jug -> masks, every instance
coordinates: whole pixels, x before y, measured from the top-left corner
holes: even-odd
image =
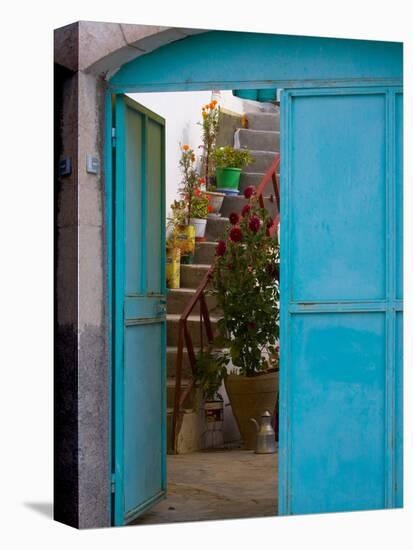
[[[260,454],[268,454],[276,452],[276,448],[275,433],[271,425],[271,415],[269,411],[265,411],[261,416],[261,425],[253,418],[249,418],[255,425],[257,429],[257,435],[256,442],[255,453]]]

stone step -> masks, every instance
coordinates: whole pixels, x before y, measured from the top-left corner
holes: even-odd
[[[194,259],[195,264],[201,264],[210,265],[214,262],[216,246],[216,242],[212,241],[201,242],[196,244],[196,248],[195,252]]]
[[[167,312],[173,314],[181,314],[195,293],[195,289],[187,288],[181,288],[179,289],[169,289],[167,295]],[[206,294],[206,300],[208,308],[210,312],[216,305],[216,297]],[[193,310],[193,314],[199,314],[199,300]]]
[[[233,212],[240,213],[244,205],[250,202],[241,194],[238,196],[227,196],[224,200],[221,209],[221,213],[226,216],[228,216]],[[271,202],[270,197],[264,198],[264,203],[266,208],[271,215],[275,215],[277,211],[276,207],[275,202]]]
[[[221,238],[222,238],[229,224],[228,218],[224,217],[219,217],[217,218],[208,218],[206,228],[205,236],[208,241],[216,241]]]
[[[254,150],[250,150],[251,155],[254,159],[253,163],[244,168],[243,172],[246,173],[258,173],[256,172],[265,173],[269,169],[275,158],[277,152]]]
[[[239,189],[241,194],[244,192],[245,188],[251,185],[257,188],[265,174],[265,172],[242,172],[241,175]],[[270,194],[273,188],[271,183],[269,183],[267,189],[268,190],[266,194]],[[279,182],[279,172],[277,176]]]
[[[280,151],[280,131],[257,130],[240,128],[234,132],[234,147],[237,149],[243,149],[267,151]]]
[[[180,269],[180,285],[181,289],[196,289],[208,270],[210,266],[203,264],[181,264]]]
[[[172,347],[176,347],[178,344],[178,335],[180,314],[171,314],[167,313],[167,346]],[[200,321],[198,315],[192,315],[188,317],[187,325],[192,338],[193,346],[196,347],[200,347],[201,342],[200,333]],[[217,317],[212,316],[210,317],[213,333],[217,334]],[[203,337],[204,345],[207,341],[204,328]]]
[[[275,112],[271,113],[249,112],[245,114],[248,122],[248,129],[259,130],[263,130],[280,131],[280,111],[278,110]]]

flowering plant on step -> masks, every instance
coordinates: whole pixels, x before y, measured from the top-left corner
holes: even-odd
[[[261,208],[256,198],[254,188],[250,187],[243,192],[249,201],[242,210],[241,214],[233,213],[229,216],[230,224],[224,239],[217,243],[215,268],[212,280],[213,285],[212,294],[216,296],[217,309],[222,311],[222,317],[218,322],[220,335],[214,345],[229,349],[233,365],[239,368],[239,373],[250,377],[274,369],[278,363],[279,313],[279,245],[277,237],[270,237],[267,230],[274,224],[266,209]]]

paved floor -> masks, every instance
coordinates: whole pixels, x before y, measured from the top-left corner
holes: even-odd
[[[256,517],[276,515],[278,482],[277,475],[278,455],[257,455],[252,451],[234,450],[197,452],[181,455],[168,455],[168,497],[150,511],[136,520],[133,524],[146,524]]]

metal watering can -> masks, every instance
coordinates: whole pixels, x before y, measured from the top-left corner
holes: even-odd
[[[249,418],[255,425],[257,429],[257,433],[255,453],[260,454],[270,454],[276,452],[276,447],[275,434],[274,430],[271,425],[271,415],[269,411],[265,411],[261,416],[261,425],[253,418]]]

